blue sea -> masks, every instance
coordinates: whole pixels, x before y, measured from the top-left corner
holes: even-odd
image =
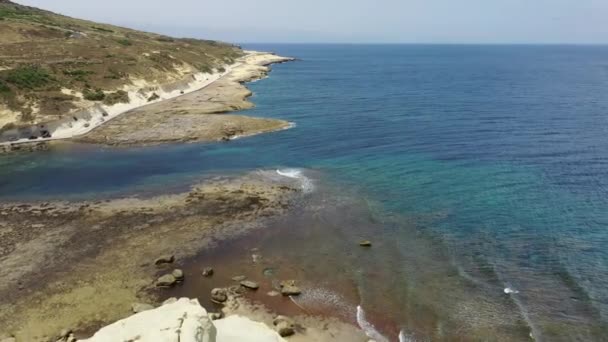
[[[108,196],[124,192],[176,187],[200,176],[295,168],[313,179],[326,210],[318,217],[305,210],[297,215],[302,225],[279,234],[297,237],[298,244],[269,243],[269,253],[282,253],[305,266],[335,293],[346,291],[341,279],[347,279],[356,290],[359,322],[388,340],[496,340],[595,341],[608,340],[608,82],[608,46],[340,45],[247,45],[248,49],[267,50],[299,58],[297,62],[275,65],[269,78],[249,84],[256,107],[244,113],[248,115],[286,119],[297,125],[289,130],[221,143],[187,144],[121,149],[93,146],[57,146],[46,152],[0,158],[0,199],[36,199]],[[373,241],[374,247],[362,254],[356,242],[363,238]]]

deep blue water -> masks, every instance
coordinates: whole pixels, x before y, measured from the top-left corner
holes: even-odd
[[[256,105],[247,115],[283,118],[298,124],[295,129],[218,144],[175,145],[138,149],[116,149],[92,147],[56,148],[49,152],[0,159],[0,197],[60,197],[122,190],[136,186],[165,186],[205,173],[237,172],[258,168],[297,167],[319,170],[338,187],[355,189],[387,217],[406,218],[415,223],[416,231],[432,239],[461,277],[514,304],[524,323],[538,339],[597,340],[607,339],[608,295],[608,128],[608,47],[600,46],[277,45],[246,46],[301,58],[298,62],[274,66],[270,78],[251,84]],[[386,256],[388,265],[401,265],[408,238],[388,222],[385,230],[377,232],[379,239],[394,240],[398,252]],[[501,291],[507,286],[520,292],[509,297]],[[462,308],[461,315],[472,315]]]

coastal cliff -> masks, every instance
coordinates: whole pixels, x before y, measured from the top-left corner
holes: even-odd
[[[72,18],[35,8],[24,6],[5,0],[0,3],[0,55],[4,57],[0,61],[0,152],[23,150],[21,144],[28,143],[26,150],[46,148],[45,141],[81,137],[127,112],[146,107],[125,119],[80,141],[120,145],[149,144],[173,141],[193,141],[226,139],[287,128],[289,124],[284,121],[238,117],[211,117],[199,115],[222,113],[232,110],[249,108],[250,104],[243,100],[251,94],[240,83],[263,77],[269,70],[265,65],[292,60],[271,54],[243,51],[239,46],[208,40],[180,39]],[[189,99],[183,99],[169,110],[163,105],[156,107],[147,105],[163,103],[206,88],[210,89]],[[154,132],[147,131],[135,133],[142,122],[156,122]],[[178,127],[195,128],[183,130]]]

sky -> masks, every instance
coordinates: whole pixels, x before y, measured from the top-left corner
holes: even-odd
[[[527,44],[542,43],[608,44],[608,0],[303,0],[180,0],[164,1],[142,0],[12,0],[19,3],[38,7],[76,17],[171,35],[213,39],[236,43],[268,42],[297,43],[463,43],[502,44],[518,43]]]

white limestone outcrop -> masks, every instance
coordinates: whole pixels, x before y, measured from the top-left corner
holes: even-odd
[[[126,341],[149,342],[278,342],[286,341],[273,330],[264,324],[238,316],[231,316],[220,320],[212,321],[207,312],[196,299],[183,298],[177,301],[166,304],[158,308],[139,313],[100,329],[94,336],[82,342],[105,342]]]

